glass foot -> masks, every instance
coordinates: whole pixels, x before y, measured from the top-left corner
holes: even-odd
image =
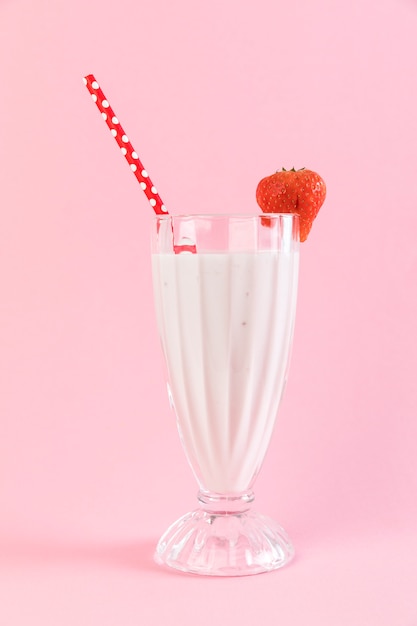
[[[219,576],[239,576],[256,574],[275,570],[287,564],[294,556],[294,549],[284,530],[275,521],[249,510],[238,513],[215,513],[199,509],[183,516],[172,525],[160,539],[155,552],[155,562],[181,571],[195,574]]]

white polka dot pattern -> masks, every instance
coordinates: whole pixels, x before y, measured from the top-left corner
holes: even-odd
[[[128,163],[131,169],[154,210],[158,214],[168,214],[167,209],[158,193],[156,188],[151,181],[148,173],[141,162],[128,137],[120,124],[119,120],[113,111],[109,103],[94,76],[90,74],[83,79],[84,83],[89,91],[101,114]]]

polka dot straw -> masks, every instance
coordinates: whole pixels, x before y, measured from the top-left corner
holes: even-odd
[[[89,91],[101,114],[127,161],[130,167],[156,214],[167,214],[167,210],[162,200],[148,175],[130,141],[94,76],[90,74],[84,78],[84,83]]]

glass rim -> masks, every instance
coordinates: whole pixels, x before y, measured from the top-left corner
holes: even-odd
[[[153,216],[153,219],[157,221],[159,220],[168,221],[174,219],[198,218],[223,219],[227,218],[248,219],[255,219],[257,220],[265,217],[274,219],[278,219],[283,217],[288,218],[295,218],[299,219],[300,217],[299,213],[282,212],[278,213],[262,213],[256,214],[226,213],[200,213],[178,214],[158,214]]]

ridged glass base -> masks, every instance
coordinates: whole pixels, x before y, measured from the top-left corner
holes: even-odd
[[[155,557],[156,562],[187,573],[218,576],[239,576],[256,574],[271,571],[282,567],[292,559],[294,552],[292,545],[284,530],[275,521],[249,510],[237,513],[215,513],[199,509],[183,516],[172,525],[161,538],[156,548]]]

